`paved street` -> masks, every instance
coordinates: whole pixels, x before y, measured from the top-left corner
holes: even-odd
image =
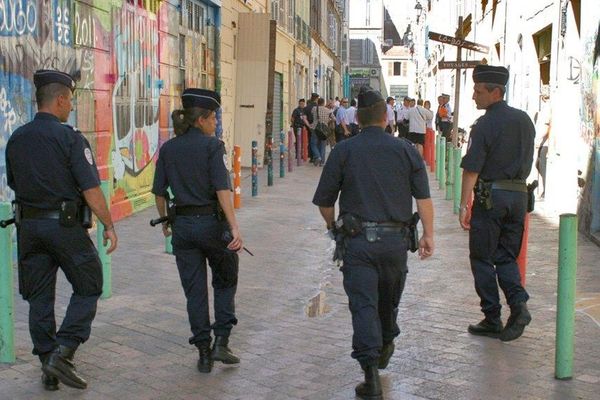
[[[244,178],[243,208],[237,211],[246,245],[256,256],[241,253],[240,284],[237,297],[238,325],[234,330],[230,343],[242,360],[240,366],[226,367],[218,363],[211,374],[200,374],[196,369],[197,352],[187,342],[190,335],[185,305],[173,256],[164,253],[164,241],[159,229],[150,228],[147,221],[156,214],[152,208],[117,223],[121,246],[113,257],[113,298],[101,301],[90,339],[77,354],[78,371],[91,383],[85,392],[61,386],[60,392],[44,392],[40,383],[39,361],[32,356],[27,324],[27,304],[16,298],[16,330],[17,362],[13,365],[0,365],[0,399],[196,399],[219,400],[242,399],[353,399],[355,385],[363,378],[358,364],[350,358],[351,324],[340,273],[330,262],[331,244],[326,238],[318,210],[310,203],[321,169],[308,165],[275,179],[275,186],[266,188],[266,171],[262,171],[258,198],[249,197],[250,177]],[[449,201],[444,201],[435,181],[430,181],[436,209],[436,255],[423,263],[410,254],[408,280],[400,311],[401,334],[396,343],[396,352],[382,378],[386,399],[597,399],[600,383],[600,287],[599,248],[581,237],[579,246],[578,307],[576,318],[576,349],[573,381],[558,381],[553,378],[558,229],[556,222],[534,214],[531,223],[527,285],[531,295],[529,306],[534,319],[521,339],[506,344],[494,339],[469,336],[466,326],[481,319],[468,261],[467,234],[460,230]],[[70,292],[61,274],[56,314],[62,317]]]

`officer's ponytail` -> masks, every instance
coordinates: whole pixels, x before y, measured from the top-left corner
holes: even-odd
[[[208,118],[213,111],[195,107],[190,107],[190,108],[174,110],[171,115],[173,123],[174,131],[175,135],[178,136],[186,133],[189,129],[189,128],[194,126],[198,118]]]

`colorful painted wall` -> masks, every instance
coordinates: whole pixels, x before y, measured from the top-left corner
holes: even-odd
[[[600,10],[592,5],[593,1],[588,0],[587,5],[592,6],[582,13],[581,34],[584,57],[580,65],[576,65],[576,70],[580,73],[582,85],[581,109],[582,139],[590,151],[586,152],[585,164],[582,169],[584,173],[580,180],[583,184],[582,197],[580,203],[580,214],[584,232],[590,234],[600,241]],[[586,5],[582,2],[582,9]]]
[[[102,179],[109,180],[111,208],[114,218],[122,218],[153,203],[150,192],[159,146],[170,138],[171,132],[170,112],[179,106],[179,96],[184,87],[195,86],[215,89],[215,59],[218,31],[215,27],[216,9],[198,1],[154,0],[0,0],[0,201],[10,201],[14,195],[7,185],[4,153],[7,140],[14,129],[30,120],[36,112],[32,79],[34,71],[42,68],[63,70],[78,77],[75,106],[69,122],[80,129],[91,143]]]

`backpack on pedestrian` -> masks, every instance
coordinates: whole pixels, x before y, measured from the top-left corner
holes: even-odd
[[[323,140],[327,140],[329,136],[331,136],[332,132],[329,126],[325,123],[321,121],[320,122],[319,113],[319,106],[317,106],[316,114],[317,116],[317,123],[314,129],[313,128],[313,133],[315,133],[318,139]]]

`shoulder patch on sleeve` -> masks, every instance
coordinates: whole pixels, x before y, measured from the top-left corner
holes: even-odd
[[[92,153],[90,149],[86,147],[84,150],[84,154],[86,159],[90,165],[93,165],[94,163]]]

